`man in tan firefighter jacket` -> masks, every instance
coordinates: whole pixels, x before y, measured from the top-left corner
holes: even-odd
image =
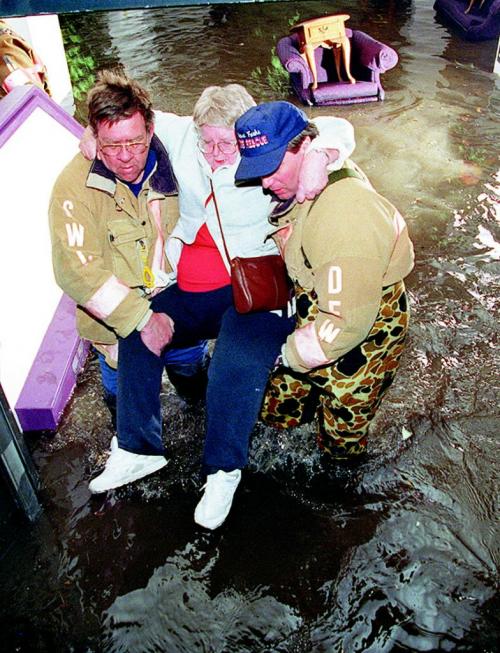
[[[65,167],[55,184],[50,202],[49,217],[55,276],[59,285],[77,304],[77,325],[81,336],[91,341],[99,353],[106,398],[112,403],[121,390],[113,371],[119,356],[118,341],[136,329],[147,348],[159,356],[173,336],[173,323],[166,314],[151,311],[150,300],[172,282],[164,245],[178,218],[177,189],[167,152],[154,132],[154,116],[149,95],[140,85],[121,74],[105,71],[88,95],[89,121],[97,140],[97,157],[90,162],[80,153]],[[163,445],[148,440],[148,425],[144,423],[144,436],[131,447],[121,444],[120,435],[123,425],[117,415],[118,440],[115,436],[111,442],[113,470],[107,469],[107,490],[152,474],[166,464]],[[204,390],[206,385],[207,342],[196,340],[168,350],[163,358],[170,378],[176,387]],[[102,482],[95,487],[90,483],[91,492],[103,492]]]
[[[376,192],[360,169],[348,158],[340,169],[329,174],[329,183],[315,200],[297,204],[296,197],[298,173],[305,151],[317,136],[317,130],[300,109],[287,102],[270,102],[249,109],[235,124],[242,161],[235,175],[237,181],[260,179],[263,187],[281,201],[269,219],[276,225],[274,236],[284,257],[289,275],[294,283],[297,312],[296,326],[283,345],[280,364],[272,375],[262,413],[264,420],[278,427],[296,426],[316,414],[319,444],[323,451],[337,459],[352,459],[365,452],[369,426],[384,394],[394,378],[404,346],[409,316],[404,280],[414,265],[413,248],[404,219],[389,201]]]

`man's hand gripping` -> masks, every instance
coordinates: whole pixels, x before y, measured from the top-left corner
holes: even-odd
[[[163,349],[171,342],[174,332],[174,322],[166,313],[157,313],[153,312],[145,326],[141,329],[140,334],[142,341],[147,348],[157,356],[161,356]]]

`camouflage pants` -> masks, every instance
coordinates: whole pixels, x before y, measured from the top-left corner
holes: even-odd
[[[403,349],[409,321],[409,315],[404,283],[401,281],[384,289],[378,314],[371,330],[365,340],[332,364],[301,374],[284,367],[277,369],[270,378],[261,414],[262,419],[268,424],[278,428],[288,428],[317,419],[319,447],[337,459],[362,453],[366,450],[368,428],[385,393],[393,381]],[[297,328],[313,320],[318,310],[314,295],[296,287],[297,313]]]

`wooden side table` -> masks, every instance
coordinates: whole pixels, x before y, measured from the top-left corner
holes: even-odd
[[[345,14],[326,16],[301,22],[292,27],[292,31],[297,31],[300,52],[305,58],[312,73],[313,79],[312,89],[317,89],[317,73],[314,52],[315,48],[320,46],[332,48],[339,81],[341,80],[340,69],[340,51],[342,51],[344,66],[348,80],[352,84],[356,83],[350,72],[350,43],[345,31],[345,21],[351,17]]]

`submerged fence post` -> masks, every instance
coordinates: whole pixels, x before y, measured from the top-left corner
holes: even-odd
[[[29,521],[34,522],[41,513],[41,506],[38,500],[36,492],[39,487],[39,478],[28,451],[22,434],[18,426],[12,411],[9,406],[1,385],[0,386],[0,472],[6,483],[15,503],[22,510]]]

